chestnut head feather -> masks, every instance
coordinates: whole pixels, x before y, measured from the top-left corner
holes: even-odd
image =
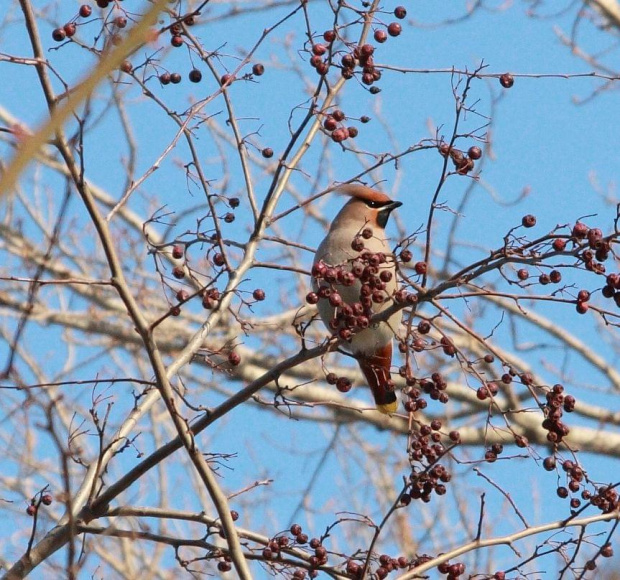
[[[370,226],[385,228],[391,212],[402,205],[402,202],[392,200],[384,193],[360,184],[345,184],[337,189],[337,192],[353,197],[345,205],[334,219],[330,229],[353,227],[359,227],[366,223]]]

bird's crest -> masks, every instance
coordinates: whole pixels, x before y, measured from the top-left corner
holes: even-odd
[[[379,191],[358,183],[347,183],[337,188],[336,192],[367,201],[380,202],[380,203],[393,201],[384,193]]]

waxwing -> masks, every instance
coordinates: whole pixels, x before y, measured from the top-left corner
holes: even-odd
[[[330,330],[346,340],[345,346],[356,358],[372,392],[378,411],[387,414],[395,412],[398,404],[390,374],[393,337],[402,317],[400,312],[395,313],[386,321],[369,325],[369,319],[392,304],[397,287],[395,261],[386,238],[385,227],[392,211],[403,204],[398,201],[393,201],[384,193],[359,184],[347,184],[339,188],[337,192],[352,196],[332,222],[329,232],[317,249],[312,271],[312,285],[319,298],[317,306],[321,319]]]

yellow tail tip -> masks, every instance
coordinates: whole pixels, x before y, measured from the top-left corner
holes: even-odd
[[[396,401],[386,404],[376,405],[377,410],[381,413],[384,414],[392,414],[396,412],[398,408],[398,402],[396,399]]]

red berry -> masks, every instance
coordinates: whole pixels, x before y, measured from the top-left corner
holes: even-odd
[[[56,42],[60,42],[66,39],[66,32],[61,28],[55,28],[52,33],[52,37]]]
[[[164,85],[166,85],[170,83],[171,81],[171,77],[170,73],[166,73],[168,72],[160,74],[159,77],[159,81]]]
[[[412,252],[407,249],[403,249],[400,254],[400,258],[403,262],[407,262],[411,261],[412,257]]]
[[[261,289],[255,289],[253,293],[253,298],[258,301],[263,301],[265,298],[265,291]]]
[[[317,304],[319,300],[319,296],[314,292],[311,292],[306,295],[306,301],[307,303],[312,305]]]
[[[404,19],[406,16],[407,12],[405,7],[403,6],[397,6],[394,11],[394,16],[399,19]]]
[[[350,138],[354,138],[357,137],[359,132],[357,128],[353,126],[347,128],[348,134]]]
[[[313,45],[312,50],[313,54],[317,56],[321,56],[325,54],[327,52],[327,48],[325,45],[321,44],[317,44]]]
[[[241,357],[240,356],[237,352],[233,351],[229,353],[228,358],[229,363],[233,366],[237,366],[239,365],[241,361]]]
[[[332,29],[328,30],[327,30],[323,33],[323,37],[326,42],[331,43],[335,41],[337,36],[335,31]]]
[[[178,266],[173,269],[172,273],[175,278],[180,279],[184,278],[185,274],[185,272],[183,267]]]
[[[528,214],[522,218],[522,225],[527,228],[535,227],[536,223],[536,218],[533,214]]]
[[[375,41],[379,43],[383,43],[387,41],[388,35],[386,31],[382,29],[376,29],[373,36]]]
[[[269,147],[267,147],[262,149],[261,153],[264,158],[269,158],[273,157],[273,149]]]
[[[67,37],[71,37],[75,35],[77,28],[75,23],[74,22],[70,22],[66,24],[65,24],[63,28],[64,31]]]
[[[523,281],[528,279],[529,275],[528,271],[525,269],[519,269],[517,273],[519,280]]]
[[[214,265],[220,267],[225,265],[225,261],[224,257],[221,253],[217,252],[219,253],[215,253],[213,257],[213,261]]]
[[[509,73],[504,73],[499,78],[501,86],[505,88],[510,88],[513,86],[514,82],[514,77]]]
[[[324,128],[328,131],[332,131],[336,129],[338,127],[338,123],[337,122],[332,116],[328,116],[324,121],[323,124]]]
[[[183,45],[183,40],[181,36],[176,35],[171,37],[171,45],[174,47],[179,47]]]
[[[264,73],[265,69],[264,65],[260,63],[257,63],[253,65],[252,69],[252,73],[256,76],[262,76]]]
[[[482,155],[482,151],[480,147],[476,146],[471,146],[468,151],[468,155],[471,159],[476,160],[480,159]]]
[[[41,496],[41,500],[44,505],[48,506],[52,503],[53,499],[52,495],[48,493],[46,493]]]
[[[391,22],[393,23],[390,23],[387,29],[388,34],[393,37],[396,37],[400,35],[402,31],[402,28],[400,24],[396,22]]]
[[[420,275],[423,275],[427,273],[427,266],[426,262],[417,262],[414,267],[415,272]]]
[[[561,272],[557,270],[552,270],[549,274],[549,278],[552,283],[558,283],[562,280]]]
[[[180,245],[175,245],[172,250],[172,254],[173,258],[178,259],[179,259],[183,258],[184,254],[184,247]]]
[[[233,76],[230,74],[224,74],[220,79],[220,83],[222,86],[231,84],[233,79]]]
[[[86,18],[90,17],[92,13],[92,8],[88,5],[81,5],[79,9],[79,14],[81,17]]]
[[[180,74],[175,72],[170,74],[170,81],[174,84],[178,84],[180,83],[182,79]]]
[[[125,73],[129,74],[133,70],[133,66],[129,60],[124,60],[121,64],[120,66],[120,70]]]
[[[566,246],[566,242],[564,239],[560,238],[556,238],[553,242],[552,246],[554,250],[559,252],[564,250]]]
[[[590,298],[590,292],[587,290],[583,289],[578,292],[577,299],[580,302],[587,302]]]
[[[36,506],[31,504],[27,506],[26,513],[30,516],[34,516],[37,510]]]
[[[585,314],[588,310],[590,305],[586,302],[578,302],[576,306],[576,311],[580,314]]]
[[[127,25],[127,18],[126,18],[122,16],[118,16],[113,21],[115,26],[122,29],[126,27]]]
[[[352,384],[350,380],[348,378],[344,377],[339,377],[336,383],[336,387],[340,392],[345,393],[350,391],[351,389]]]
[[[578,239],[582,239],[586,237],[589,229],[584,223],[580,222],[576,222],[572,230],[572,236]]]
[[[342,128],[341,128],[334,130],[331,136],[332,140],[337,143],[339,143],[343,141],[348,137],[348,133]]]
[[[202,79],[202,74],[200,70],[196,69],[192,69],[189,74],[189,80],[194,83],[199,83]]]

